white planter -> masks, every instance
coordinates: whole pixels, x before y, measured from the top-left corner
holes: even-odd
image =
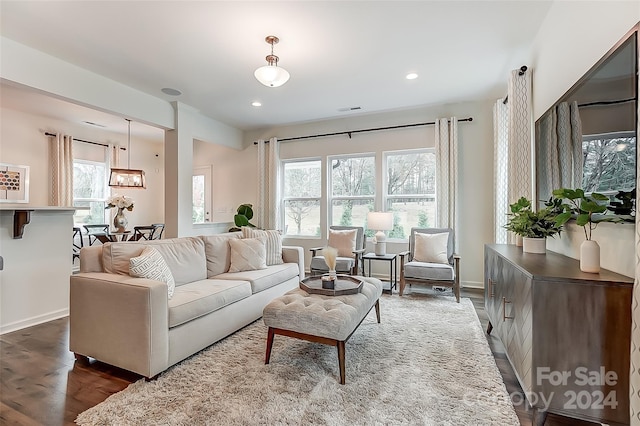
[[[532,238],[524,237],[523,240],[523,253],[546,254],[546,238]]]
[[[589,273],[599,273],[600,269],[600,246],[596,241],[592,240],[585,240],[580,247],[580,267],[581,271]]]
[[[522,247],[523,245],[523,237],[520,235],[516,235],[516,243],[515,243],[517,247]]]

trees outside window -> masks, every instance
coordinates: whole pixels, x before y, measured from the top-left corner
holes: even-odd
[[[603,135],[585,136],[583,140],[583,176],[582,187],[586,192],[615,193],[620,190],[628,191],[636,187],[636,135],[614,134]]]
[[[283,203],[285,234],[291,236],[320,236],[320,208],[322,176],[320,160],[289,161],[283,164]]]
[[[80,208],[74,213],[74,224],[101,224],[105,223],[105,205],[107,189],[107,168],[105,163],[82,160],[74,160],[73,174],[73,205]]]
[[[374,210],[375,196],[375,157],[371,155],[354,157],[330,157],[331,169],[330,173],[331,179],[330,205],[331,211],[330,216],[330,225],[353,226],[366,226],[366,217],[368,212]]]
[[[436,204],[435,191],[435,154],[433,149],[420,150],[402,151],[385,153],[384,160],[386,171],[385,181],[386,185],[384,197],[386,210],[394,213],[394,229],[389,232],[389,238],[407,239],[412,227],[435,227]]]

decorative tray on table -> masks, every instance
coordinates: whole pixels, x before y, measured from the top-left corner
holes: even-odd
[[[329,275],[326,274],[322,276],[314,276],[303,279],[299,285],[300,288],[310,294],[318,294],[330,296],[335,296],[355,294],[359,293],[361,290],[363,285],[363,281],[359,279],[349,275],[338,274],[333,282],[333,288],[324,288],[328,285],[322,278]]]

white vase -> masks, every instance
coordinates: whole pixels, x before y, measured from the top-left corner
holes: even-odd
[[[589,273],[599,273],[600,269],[600,246],[596,241],[592,240],[585,240],[580,247],[580,267],[581,271]]]
[[[523,240],[523,253],[546,254],[546,238],[532,238],[524,237]]]

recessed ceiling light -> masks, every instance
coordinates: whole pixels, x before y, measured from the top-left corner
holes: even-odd
[[[410,73],[406,75],[406,79],[411,80],[415,79],[419,76],[418,75],[417,73]]]
[[[254,101],[250,104],[255,107],[259,107],[262,106],[261,102],[257,101]]]
[[[176,89],[170,88],[162,88],[161,91],[166,94],[172,96],[178,96],[182,94],[182,92]]]

